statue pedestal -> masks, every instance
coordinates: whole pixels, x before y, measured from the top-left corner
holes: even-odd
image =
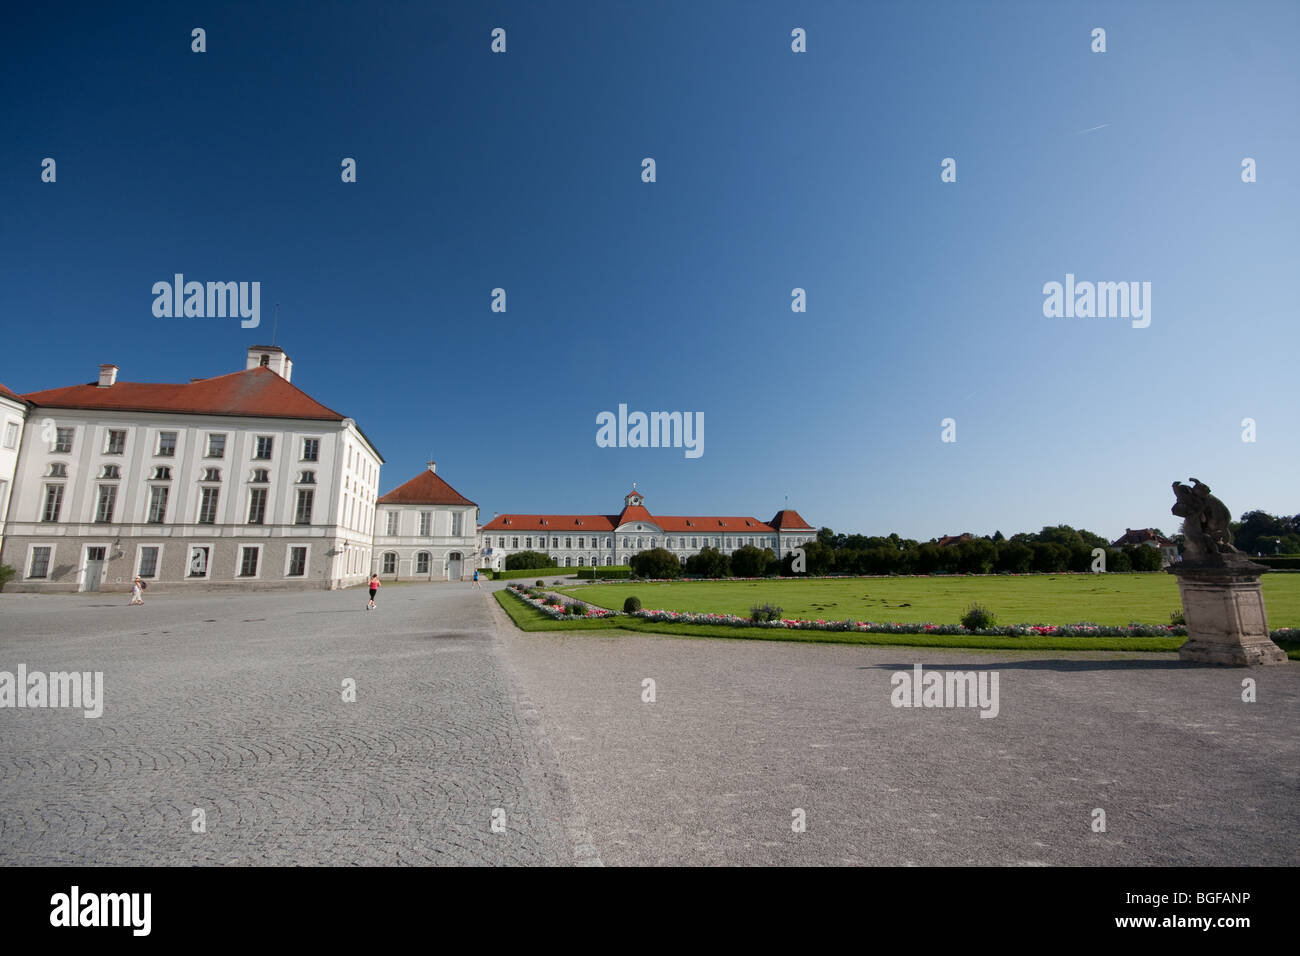
[[[1270,640],[1259,577],[1267,568],[1245,560],[1214,563],[1179,563],[1167,569],[1178,577],[1181,596],[1188,632],[1188,640],[1179,650],[1179,659],[1222,665],[1239,666],[1280,664],[1287,662],[1286,653]]]

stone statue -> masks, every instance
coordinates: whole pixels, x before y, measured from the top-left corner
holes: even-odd
[[[1191,486],[1175,481],[1172,486],[1176,499],[1171,513],[1182,518],[1185,547],[1183,560],[1168,567],[1167,571],[1177,576],[1189,640],[1179,649],[1180,660],[1234,666],[1283,664],[1288,660],[1284,651],[1271,640],[1259,577],[1267,568],[1254,562],[1232,545],[1229,509],[1199,479],[1191,478]]]
[[[1183,531],[1185,542],[1184,560],[1189,562],[1222,563],[1225,555],[1241,555],[1241,551],[1233,546],[1230,528],[1230,512],[1220,499],[1210,493],[1211,489],[1196,478],[1190,478],[1191,486],[1175,481],[1172,486],[1177,500],[1171,509],[1172,514],[1184,518]]]

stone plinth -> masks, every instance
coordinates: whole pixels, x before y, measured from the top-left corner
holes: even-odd
[[[1267,569],[1246,560],[1222,563],[1180,563],[1167,569],[1178,577],[1181,596],[1188,632],[1188,640],[1179,650],[1180,659],[1214,664],[1240,666],[1280,664],[1288,661],[1285,652],[1270,640],[1259,576]]]

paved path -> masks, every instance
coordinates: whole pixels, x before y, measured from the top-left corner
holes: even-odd
[[[0,709],[0,864],[427,864],[685,863],[690,864],[1297,864],[1300,666],[1242,670],[1182,666],[1170,655],[1040,655],[1032,661],[1015,654],[516,631],[485,590],[451,585],[384,587],[378,612],[363,612],[365,593],[150,594],[145,608],[125,607],[126,595],[0,595],[0,670],[104,670],[106,709],[98,720],[74,711]],[[890,675],[919,662],[929,669],[999,671],[999,716],[982,720],[975,711],[892,708]],[[1241,679],[1258,680],[1258,703],[1241,702]],[[207,833],[190,830],[195,807],[207,811]],[[1091,831],[1093,808],[1105,809],[1107,833]],[[343,678],[357,681],[356,703],[340,698]],[[493,809],[506,811],[506,833],[490,830]],[[795,809],[806,813],[806,833],[790,829]],[[655,680],[656,701],[642,701],[644,678]]]
[[[191,595],[150,593],[143,608],[125,607],[126,595],[0,595],[0,670],[103,670],[106,702],[103,717],[87,720],[80,711],[0,709],[0,864],[454,864],[565,863],[573,861],[554,771],[543,767],[502,670],[484,592],[451,585],[384,587],[376,612],[364,612],[365,591]],[[205,809],[207,833],[192,833],[192,809]],[[491,814],[497,807],[505,811],[506,833],[491,832]],[[342,679],[356,680],[356,703],[342,701]]]
[[[1300,748],[1294,729],[1300,714],[1300,664],[1245,670],[1183,665],[1173,655],[1037,654],[839,646],[754,641],[516,631],[503,626],[506,657],[537,708],[584,816],[584,826],[606,864],[696,864],[1077,865],[1152,864],[1294,865],[1300,862]],[[1000,713],[990,720],[971,710],[894,708],[890,675],[920,662],[926,669],[999,671]],[[1241,680],[1249,675],[1258,681],[1258,703],[1241,702]],[[1106,833],[1091,831],[1095,808],[1105,810]],[[655,680],[656,702],[642,701],[643,679]],[[805,811],[807,831],[792,832],[794,809]]]

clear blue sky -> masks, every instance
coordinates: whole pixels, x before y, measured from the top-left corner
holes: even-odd
[[[0,78],[0,314],[5,332],[0,381],[20,392],[89,381],[107,360],[129,381],[182,381],[241,368],[245,347],[269,339],[273,303],[281,303],[278,341],[295,361],[294,384],[360,423],[386,458],[385,491],[418,472],[427,458],[484,512],[615,512],[634,479],[654,512],[772,515],[786,500],[816,526],[917,537],[1071,524],[1113,536],[1129,526],[1175,528],[1169,482],[1198,476],[1235,510],[1300,511],[1300,395],[1296,375],[1300,262],[1300,3],[1124,3],[462,3],[296,4],[111,4],[7,9]],[[178,271],[195,280],[260,280],[264,327],[250,333],[230,319],[154,319],[150,286]],[[596,414],[627,407],[705,413],[705,455],[690,461],[677,449],[598,449]],[[1044,318],[1042,286],[1069,273],[1086,280],[1151,282],[1152,321]],[[340,182],[341,158],[357,158],[358,183]],[[507,29],[507,54],[488,51],[493,27]],[[790,312],[791,288],[807,289],[808,313]],[[807,29],[808,53],[790,52],[792,28]],[[942,158],[957,159],[958,182],[940,183]],[[40,183],[40,161],[56,158],[58,182]],[[189,52],[194,26],[207,29],[207,53]],[[492,288],[506,288],[508,313],[490,312]],[[1240,182],[1245,156],[1258,161],[1258,183]],[[957,419],[957,443],[939,441],[943,418]],[[1107,53],[1089,51],[1095,26],[1107,29]],[[657,160],[657,183],[640,182],[645,156]],[[1241,442],[1242,418],[1257,420],[1257,442]]]

